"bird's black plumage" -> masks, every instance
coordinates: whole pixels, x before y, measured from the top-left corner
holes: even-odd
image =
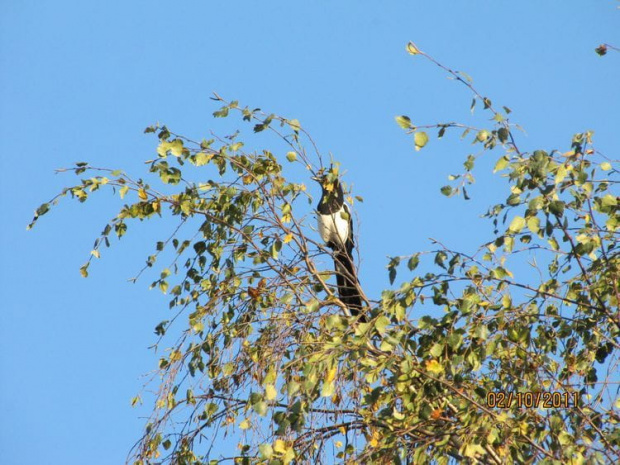
[[[355,267],[353,262],[352,253],[354,246],[352,217],[348,208],[344,201],[344,194],[338,178],[330,183],[324,176],[316,179],[320,182],[322,189],[322,195],[317,208],[319,232],[326,245],[332,249],[335,267],[338,292],[340,299],[347,307],[353,316],[359,315],[362,308],[362,299],[358,287],[358,282]]]

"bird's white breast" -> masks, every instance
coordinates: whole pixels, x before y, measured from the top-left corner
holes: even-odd
[[[331,242],[335,244],[339,244],[344,245],[349,234],[349,220],[346,214],[341,216],[341,213],[346,211],[343,206],[340,210],[332,214],[326,215],[318,214],[318,227],[321,237],[326,243]]]

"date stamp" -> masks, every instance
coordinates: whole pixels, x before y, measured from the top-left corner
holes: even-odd
[[[521,408],[531,408],[535,409],[540,408],[570,408],[579,406],[579,392],[551,392],[547,391],[531,392],[519,392],[489,391],[486,397],[486,407],[493,408],[507,409],[512,407]]]

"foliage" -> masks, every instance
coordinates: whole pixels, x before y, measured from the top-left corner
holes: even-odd
[[[595,48],[595,52],[600,56],[603,56],[607,54],[608,50],[620,51],[618,48],[606,43],[604,43]]]
[[[157,157],[148,164],[164,186],[159,190],[124,173],[78,163],[73,172],[94,174],[37,209],[33,223],[68,193],[83,203],[93,191],[105,187],[134,202],[123,206],[98,237],[88,262],[81,269],[84,277],[113,232],[120,238],[127,232],[130,220],[169,216],[178,224],[170,237],[157,243],[147,268],[170,249],[172,260],[152,285],[168,295],[173,316],[155,329],[169,347],[159,362],[158,395],[144,434],[132,452],[133,463],[319,463],[323,461],[389,463],[446,463],[452,459],[464,463],[617,463],[620,458],[620,438],[617,390],[620,256],[617,244],[620,207],[612,188],[618,186],[618,163],[595,150],[591,130],[575,135],[564,150],[521,150],[508,107],[499,108],[475,89],[470,76],[443,66],[411,43],[407,52],[435,63],[473,94],[472,111],[477,103],[492,117],[492,128],[452,123],[417,125],[407,116],[396,117],[397,123],[411,135],[417,151],[429,145],[431,129],[440,137],[458,128],[480,151],[466,158],[462,175],[451,175],[441,194],[467,198],[477,159],[494,150],[499,152],[494,171],[502,174],[509,190],[505,200],[487,210],[495,233],[473,255],[451,250],[438,242],[434,250],[389,259],[389,278],[393,284],[405,262],[410,275],[396,288],[384,291],[379,300],[368,300],[371,318],[366,324],[347,317],[333,287],[325,255],[331,253],[309,236],[311,221],[306,184],[288,180],[282,162],[301,165],[312,175],[324,168],[320,153],[299,122],[245,108],[216,96],[222,107],[213,115],[224,118],[236,112],[258,132],[269,130],[290,146],[282,157],[269,151],[247,152],[237,135],[194,142],[159,125],[146,129],[158,137]],[[222,457],[213,444],[226,433],[239,443],[236,456]],[[565,393],[569,406],[543,406],[543,392]],[[512,399],[504,409],[490,403],[504,393]],[[200,170],[202,183],[189,181],[192,166]],[[522,257],[532,257],[531,272],[523,272]],[[339,175],[337,164],[329,169],[332,177]],[[526,398],[540,408],[524,408]]]

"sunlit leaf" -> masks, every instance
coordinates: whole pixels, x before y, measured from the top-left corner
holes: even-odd
[[[429,139],[427,133],[422,131],[415,133],[414,138],[415,147],[416,151],[418,151],[422,149],[427,144]]]

